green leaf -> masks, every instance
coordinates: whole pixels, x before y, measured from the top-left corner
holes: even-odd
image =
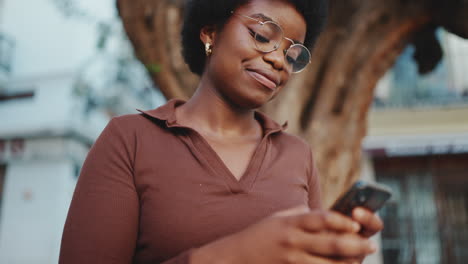
[[[152,64],[147,64],[146,67],[150,73],[160,73],[162,70],[162,65],[157,63],[150,63]]]

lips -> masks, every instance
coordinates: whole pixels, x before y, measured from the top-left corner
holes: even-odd
[[[261,84],[266,87],[272,90],[275,90],[278,86],[280,82],[278,78],[273,74],[269,72],[260,70],[258,69],[247,69],[248,74]]]

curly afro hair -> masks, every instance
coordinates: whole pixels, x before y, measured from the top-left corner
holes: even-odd
[[[202,75],[206,58],[203,44],[200,40],[200,32],[203,27],[208,25],[215,26],[218,30],[222,29],[225,24],[232,14],[231,11],[236,9],[241,6],[250,2],[252,0],[188,0],[185,7],[184,22],[181,34],[182,36],[182,54],[185,61],[188,65],[191,71],[198,75]],[[322,30],[326,20],[327,10],[327,0],[284,0],[292,3],[303,16],[306,22],[307,30],[304,45],[312,49],[318,36]]]

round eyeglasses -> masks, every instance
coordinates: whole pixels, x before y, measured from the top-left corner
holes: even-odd
[[[268,20],[264,21],[248,16],[240,14],[236,14],[232,10],[232,14],[257,22],[248,26],[250,33],[254,39],[257,50],[266,53],[272,52],[278,49],[284,39],[288,40],[291,44],[288,49],[284,50],[285,61],[293,73],[297,73],[303,71],[310,62],[311,55],[309,50],[303,45],[295,42],[291,39],[285,37],[282,29],[276,22]]]

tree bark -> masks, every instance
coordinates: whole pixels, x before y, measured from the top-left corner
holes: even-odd
[[[277,98],[262,109],[279,122],[288,121],[288,131],[304,138],[311,144],[320,174],[325,206],[329,206],[338,195],[360,176],[361,142],[366,134],[367,114],[370,108],[376,83],[392,65],[405,46],[419,30],[429,25],[445,25],[453,32],[463,35],[467,32],[467,23],[461,14],[453,17],[433,14],[438,8],[436,1],[412,0],[331,0],[329,19],[324,32],[319,39],[313,52],[312,63],[305,72],[292,77],[288,85]],[[180,34],[184,1],[168,0],[117,0],[118,8],[128,35],[134,46],[136,55],[147,67],[154,81],[166,98],[189,98],[196,88],[198,78],[191,73],[181,57]],[[454,8],[461,9],[460,5],[442,4],[445,13]]]

